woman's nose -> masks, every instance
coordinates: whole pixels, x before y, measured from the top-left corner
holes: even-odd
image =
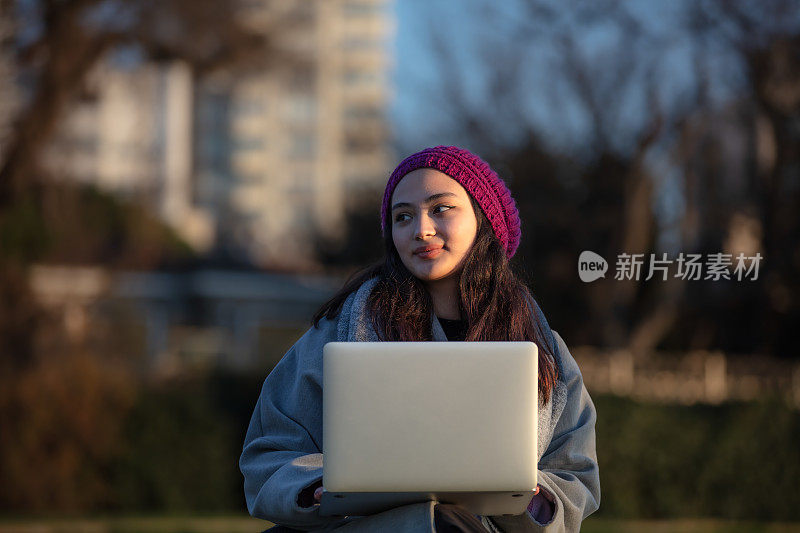
[[[434,224],[432,219],[424,214],[417,218],[417,224],[415,230],[415,239],[420,240],[432,236],[436,233]]]

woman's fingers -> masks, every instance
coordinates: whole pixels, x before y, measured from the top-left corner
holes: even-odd
[[[314,499],[316,502],[320,502],[324,489],[320,486],[315,490],[314,495]]]

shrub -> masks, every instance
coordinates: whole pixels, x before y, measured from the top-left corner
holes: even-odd
[[[800,455],[797,444],[800,440],[800,413],[777,401],[769,400],[753,403],[731,403],[718,406],[673,406],[637,403],[630,400],[606,396],[594,397],[598,412],[597,447],[602,489],[601,515],[625,518],[667,518],[701,516],[737,519],[800,520]]]

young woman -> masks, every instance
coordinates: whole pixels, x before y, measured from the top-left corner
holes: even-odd
[[[520,220],[511,193],[496,173],[476,155],[456,147],[437,146],[414,154],[402,161],[389,178],[382,203],[381,219],[385,245],[385,259],[353,276],[314,316],[314,324],[294,345],[265,380],[248,429],[240,461],[249,513],[290,529],[352,531],[578,531],[583,519],[598,508],[601,495],[595,447],[595,408],[583,384],[581,373],[562,339],[553,331],[525,285],[516,278],[509,265],[520,241]],[[474,516],[459,507],[432,502],[404,506],[371,516],[337,519],[319,516],[323,459],[321,411],[322,347],[329,341],[534,341],[539,347],[539,485],[526,513],[516,516]]]

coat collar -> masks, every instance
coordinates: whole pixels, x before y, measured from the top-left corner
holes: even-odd
[[[378,280],[375,276],[362,284],[357,291],[349,295],[342,307],[341,314],[337,328],[337,340],[343,342],[376,342],[380,340],[372,326],[372,320],[367,308],[368,297]],[[435,314],[431,313],[431,328],[434,341],[448,341],[444,331]]]

